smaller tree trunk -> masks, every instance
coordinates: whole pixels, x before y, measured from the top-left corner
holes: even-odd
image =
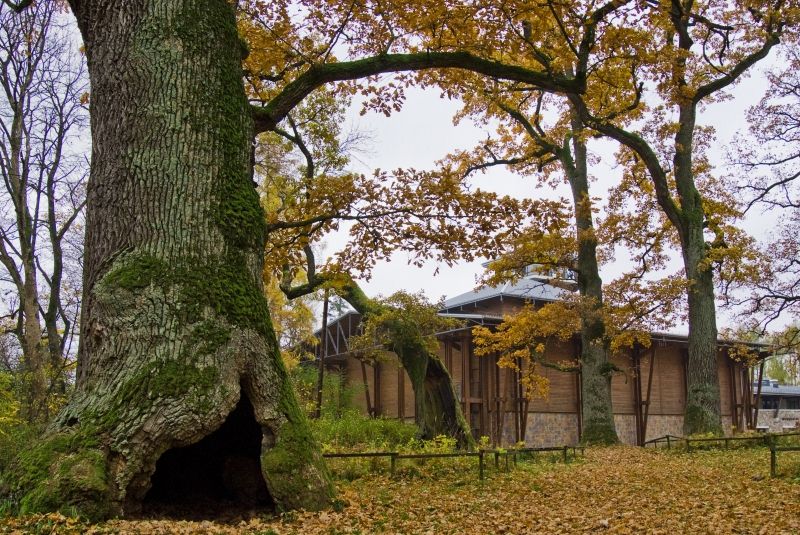
[[[560,158],[571,187],[576,226],[578,290],[582,298],[588,299],[587,306],[582,307],[581,324],[581,343],[582,433],[581,442],[588,444],[611,444],[619,442],[613,415],[611,391],[611,374],[613,367],[609,360],[608,346],[605,335],[605,323],[602,317],[603,292],[597,259],[597,242],[592,219],[592,206],[589,189],[586,146],[581,139],[583,124],[573,109],[571,116],[573,131],[573,158],[567,145],[562,148]]]

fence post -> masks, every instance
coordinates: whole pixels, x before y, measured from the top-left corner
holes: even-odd
[[[390,454],[390,472],[391,476],[394,476],[395,474],[397,454],[398,453],[394,452]]]
[[[482,480],[484,479],[484,452],[480,449],[478,453],[479,459],[479,479]]]
[[[495,469],[498,470],[499,470],[499,458],[500,454],[498,451],[494,451],[494,457]]]
[[[689,453],[691,452],[691,448],[690,441],[687,437],[686,442],[686,447],[687,453]]]
[[[776,464],[777,461],[776,456],[776,450],[773,442],[770,446],[770,477],[776,477],[776,471],[777,473]]]
[[[671,440],[669,435],[666,436],[668,447],[668,449],[671,449]]]

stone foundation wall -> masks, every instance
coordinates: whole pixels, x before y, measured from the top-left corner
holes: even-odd
[[[681,415],[649,415],[648,420],[646,434],[646,440],[662,437],[666,435],[683,436],[683,431],[684,417]]]
[[[543,447],[567,445],[574,445],[578,443],[577,415],[569,413],[529,413],[527,422],[526,447]],[[683,436],[684,417],[680,415],[649,415],[646,436],[646,441],[667,435]],[[759,412],[759,425],[769,425],[769,432],[778,432],[789,430],[782,427],[788,425],[800,425],[800,410],[782,410],[777,418],[773,418],[774,410]],[[636,420],[633,414],[615,414],[614,419],[618,437],[622,443],[636,445]],[[507,418],[503,433],[503,441],[506,446],[514,443],[514,429],[512,420]],[[732,435],[731,418],[723,415],[722,424],[726,436]]]
[[[526,447],[545,447],[567,445],[574,445],[578,444],[577,415],[568,413],[529,413],[527,418],[526,437]],[[503,439],[505,444],[514,444],[514,432],[513,421],[508,419],[503,431]]]
[[[781,409],[777,411],[774,409],[760,409],[758,415],[758,421],[757,425],[760,427],[767,427],[769,432],[774,433],[800,431],[800,410]]]
[[[636,421],[634,415],[616,414],[614,416],[614,421],[618,437],[622,443],[634,445],[636,444]]]

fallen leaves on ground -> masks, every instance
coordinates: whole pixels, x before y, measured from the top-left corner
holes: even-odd
[[[787,479],[769,477],[769,452],[764,449],[702,452],[677,454],[630,447],[587,449],[585,460],[570,465],[526,462],[510,473],[496,473],[481,484],[472,472],[439,479],[423,478],[392,479],[379,474],[339,484],[340,498],[345,505],[340,511],[298,512],[275,518],[256,518],[233,523],[170,521],[114,521],[91,526],[57,515],[8,519],[0,523],[0,531],[14,533],[119,533],[296,534],[417,533],[421,534],[504,533],[608,533],[697,534],[743,533],[800,534],[800,484]],[[44,527],[49,516],[51,528]]]

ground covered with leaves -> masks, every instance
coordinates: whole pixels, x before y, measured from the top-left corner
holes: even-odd
[[[477,470],[432,470],[424,466],[402,467],[394,480],[385,474],[374,474],[339,483],[341,505],[333,510],[315,513],[299,512],[276,517],[194,522],[158,520],[114,521],[94,526],[58,515],[37,516],[0,520],[0,533],[250,533],[254,534],[445,533],[721,533],[800,534],[800,454],[785,453],[779,459],[780,470],[793,475],[769,478],[769,450],[763,449],[683,453],[661,452],[630,447],[587,449],[585,459],[566,465],[549,461],[525,462],[509,472],[489,470],[485,482],[478,482]]]

